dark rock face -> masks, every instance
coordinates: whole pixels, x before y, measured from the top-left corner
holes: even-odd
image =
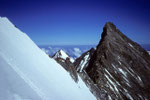
[[[78,77],[77,72],[72,62],[69,62],[71,61],[66,59],[65,61],[63,58],[64,61],[61,60],[63,59],[57,59],[56,60],[66,71],[70,73],[70,76],[75,80],[73,81],[78,82]],[[68,57],[68,59],[69,59],[69,58]]]
[[[101,91],[103,93],[104,93],[103,99],[107,99],[128,100],[146,100],[150,99],[150,55],[139,45],[131,40],[122,33],[116,28],[116,26],[109,22],[108,22],[103,29],[103,34],[102,32],[101,40],[98,45],[91,59],[90,60],[88,67],[87,66],[86,71],[89,76],[98,87]]]
[[[90,50],[84,53],[78,58],[75,60],[74,65],[77,71],[78,72],[82,72],[82,70],[83,70],[88,66],[89,62],[89,61],[95,50],[96,49],[92,48]]]
[[[89,77],[86,71],[87,70],[85,70],[88,65],[90,60],[94,53],[95,49],[93,48],[91,48],[91,49],[84,53],[78,58],[75,60],[74,65],[76,69],[78,74],[84,82],[86,85],[97,99],[98,100],[103,100],[104,97],[103,96],[104,93],[98,88],[97,84],[94,84],[93,80]]]

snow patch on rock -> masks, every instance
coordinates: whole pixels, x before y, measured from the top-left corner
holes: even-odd
[[[80,72],[82,72],[83,69],[89,60],[90,59],[89,55],[89,51],[87,54],[80,63],[78,68],[80,68]]]

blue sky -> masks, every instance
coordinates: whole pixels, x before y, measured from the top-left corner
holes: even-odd
[[[54,1],[48,0],[0,0],[0,16],[5,16],[9,18],[16,26],[24,32],[29,35],[29,36],[36,44],[40,45],[45,44],[45,45],[50,44],[57,45],[55,44],[62,45],[60,44],[71,45],[98,44],[104,24],[109,21],[113,22],[123,33],[133,40],[141,44],[150,44],[150,4],[149,0],[52,0]]]

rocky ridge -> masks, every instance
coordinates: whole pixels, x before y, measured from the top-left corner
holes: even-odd
[[[84,53],[78,58],[75,60],[74,65],[77,71],[78,72],[82,72],[88,65],[89,61],[95,50],[96,49],[92,48],[91,49]]]
[[[70,75],[75,82],[79,81],[78,80],[78,77],[77,72],[75,68],[73,63],[74,59],[69,56],[65,51],[61,50],[59,50],[59,51],[55,53],[52,57],[54,59],[68,72],[70,73]]]
[[[101,39],[93,55],[90,60],[88,67],[86,68],[86,72],[87,72],[89,76],[98,87],[104,94],[101,98],[106,99],[112,99],[131,100],[146,100],[150,99],[150,83],[149,85],[150,77],[150,56],[147,52],[147,51],[143,49],[140,45],[134,42],[119,31],[113,23],[109,22],[104,26],[102,34]]]

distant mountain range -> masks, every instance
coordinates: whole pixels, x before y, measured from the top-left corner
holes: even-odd
[[[40,48],[45,52],[51,56],[52,56],[58,51],[62,49],[64,51],[70,56],[74,58],[77,58],[81,56],[81,54],[82,54],[87,51],[91,48],[95,48],[97,46],[95,45],[39,45]]]
[[[62,49],[63,50],[67,53],[68,53],[68,55],[74,58],[77,58],[81,56],[81,54],[82,54],[92,48],[96,48],[96,45],[39,45],[40,48],[45,52],[51,56],[53,55],[58,51]],[[150,44],[142,44],[140,45],[148,51],[150,51]]]

